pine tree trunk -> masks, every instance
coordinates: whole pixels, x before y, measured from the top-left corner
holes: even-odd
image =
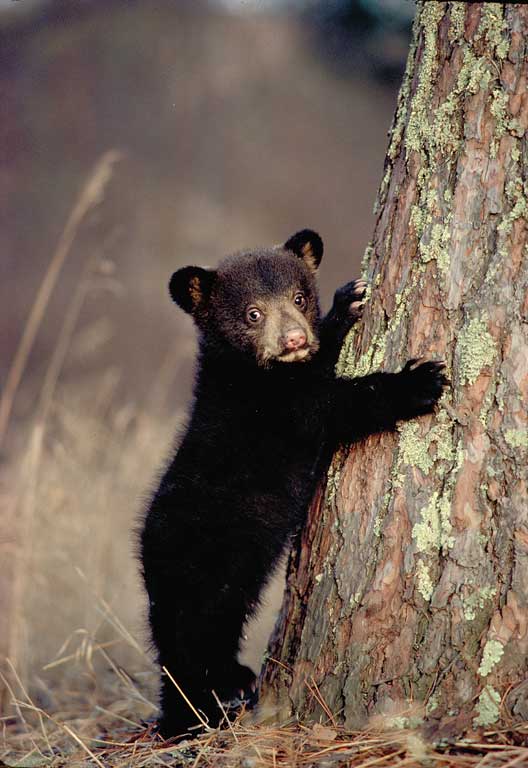
[[[290,562],[286,596],[263,673],[261,699],[283,718],[293,714],[306,719],[333,718],[351,728],[362,727],[370,716],[380,714],[401,725],[428,720],[431,728],[456,734],[511,717],[528,719],[528,430],[528,246],[527,241],[528,7],[520,4],[427,2],[418,5],[410,54],[393,125],[376,210],[378,223],[364,263],[372,293],[363,320],[348,338],[337,369],[341,376],[362,375],[375,369],[396,370],[411,356],[446,360],[451,385],[435,415],[401,425],[396,434],[372,437],[360,445],[342,448],[334,458],[327,484],[314,502],[301,541]]]

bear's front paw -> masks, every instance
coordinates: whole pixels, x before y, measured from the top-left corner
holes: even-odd
[[[410,418],[432,412],[443,391],[448,382],[444,374],[445,364],[441,361],[431,361],[421,362],[415,359],[410,359],[398,375],[400,396],[405,418]]]
[[[221,701],[227,703],[231,702],[236,706],[246,701],[246,707],[251,707],[256,701],[256,690],[257,686],[255,674],[249,667],[242,665],[237,662],[233,662],[229,667],[225,669],[222,676],[222,680],[218,685],[217,695]]]
[[[340,321],[352,324],[361,317],[364,308],[367,283],[365,280],[360,279],[349,282],[335,292],[333,306],[333,310],[336,316]]]

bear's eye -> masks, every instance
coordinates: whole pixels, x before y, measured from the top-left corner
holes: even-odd
[[[254,307],[250,307],[246,312],[246,317],[249,322],[254,323],[258,323],[262,318],[262,312],[258,309]]]
[[[301,292],[297,292],[294,297],[294,301],[295,305],[299,307],[300,309],[304,309],[306,306],[306,300],[305,295]]]

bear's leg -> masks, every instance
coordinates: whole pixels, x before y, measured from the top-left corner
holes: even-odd
[[[234,592],[226,594],[224,589],[218,590],[209,585],[209,594],[195,593],[193,601],[189,601],[190,590],[183,601],[183,596],[164,590],[150,597],[150,620],[153,638],[158,651],[159,665],[167,669],[194,707],[211,727],[216,727],[224,716],[212,692],[223,702],[253,698],[255,676],[250,669],[238,663],[236,658],[246,610],[243,599]],[[199,724],[199,720],[167,674],[162,675],[160,732],[166,738],[188,732],[189,727]]]
[[[160,706],[159,731],[163,738],[180,737],[186,735],[192,735],[196,733],[196,728],[200,729],[202,724],[166,672],[162,672],[160,698]],[[172,676],[193,706],[200,714],[205,719],[202,713],[205,701],[204,692],[199,692],[195,687],[197,682],[191,678],[187,679],[177,672],[179,667],[165,658],[160,658],[160,665],[170,671]]]
[[[189,677],[170,673],[193,707],[185,699],[167,674],[163,673],[161,686],[159,732],[165,738],[193,734],[200,729],[204,722],[210,727],[216,728],[224,718],[224,714],[216,698],[221,702],[224,711],[229,710],[233,704],[238,706],[244,701],[251,706],[255,702],[252,687],[255,681],[255,675],[251,670],[235,661],[230,669],[224,668],[221,675],[225,683],[224,689],[219,678],[215,680],[205,668],[196,669]],[[197,679],[208,681],[203,687],[197,684]],[[161,665],[170,671],[172,665],[170,663]],[[200,714],[199,718],[194,710]]]

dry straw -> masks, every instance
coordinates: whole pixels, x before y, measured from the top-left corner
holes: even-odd
[[[88,275],[94,264],[95,256],[85,262],[81,276],[65,314],[60,334],[56,344],[41,387],[35,416],[22,464],[22,475],[25,479],[24,492],[15,502],[17,506],[16,514],[18,539],[24,543],[24,552],[19,552],[10,591],[10,601],[13,606],[21,606],[28,576],[32,544],[31,527],[35,512],[46,422],[57,383],[86,294],[88,283]],[[0,447],[5,437],[15,398],[37,336],[59,276],[82,225],[89,213],[103,201],[105,192],[113,174],[114,166],[122,156],[115,150],[110,150],[101,156],[87,179],[71,212],[49,264],[28,317],[19,345],[8,373],[5,386],[0,397]],[[8,655],[16,666],[23,667],[19,655],[23,642],[22,618],[17,611],[13,611],[10,620],[6,646]]]
[[[39,728],[32,728],[26,724],[26,733],[9,738],[0,752],[0,765],[15,766],[41,766],[78,768],[91,765],[107,768],[145,768],[153,766],[186,766],[190,768],[317,768],[345,766],[352,768],[417,768],[509,768],[528,765],[528,749],[524,744],[528,736],[528,725],[509,731],[491,731],[481,736],[454,743],[440,749],[426,743],[418,731],[369,729],[348,734],[342,728],[317,724],[309,726],[294,724],[278,727],[252,725],[247,715],[243,715],[223,730],[210,730],[198,737],[176,743],[160,741],[150,726],[127,733],[112,713],[104,712],[97,718],[69,723],[47,715],[30,701],[14,699],[14,704],[19,712],[19,717],[38,716],[47,722]]]
[[[112,177],[114,164],[122,157],[117,150],[109,150],[100,158],[82,189],[78,199],[67,221],[49,265],[28,318],[16,353],[6,379],[6,383],[0,398],[0,446],[2,445],[7,429],[15,397],[52,294],[62,269],[77,235],[79,228],[89,212],[102,202],[105,190]]]

